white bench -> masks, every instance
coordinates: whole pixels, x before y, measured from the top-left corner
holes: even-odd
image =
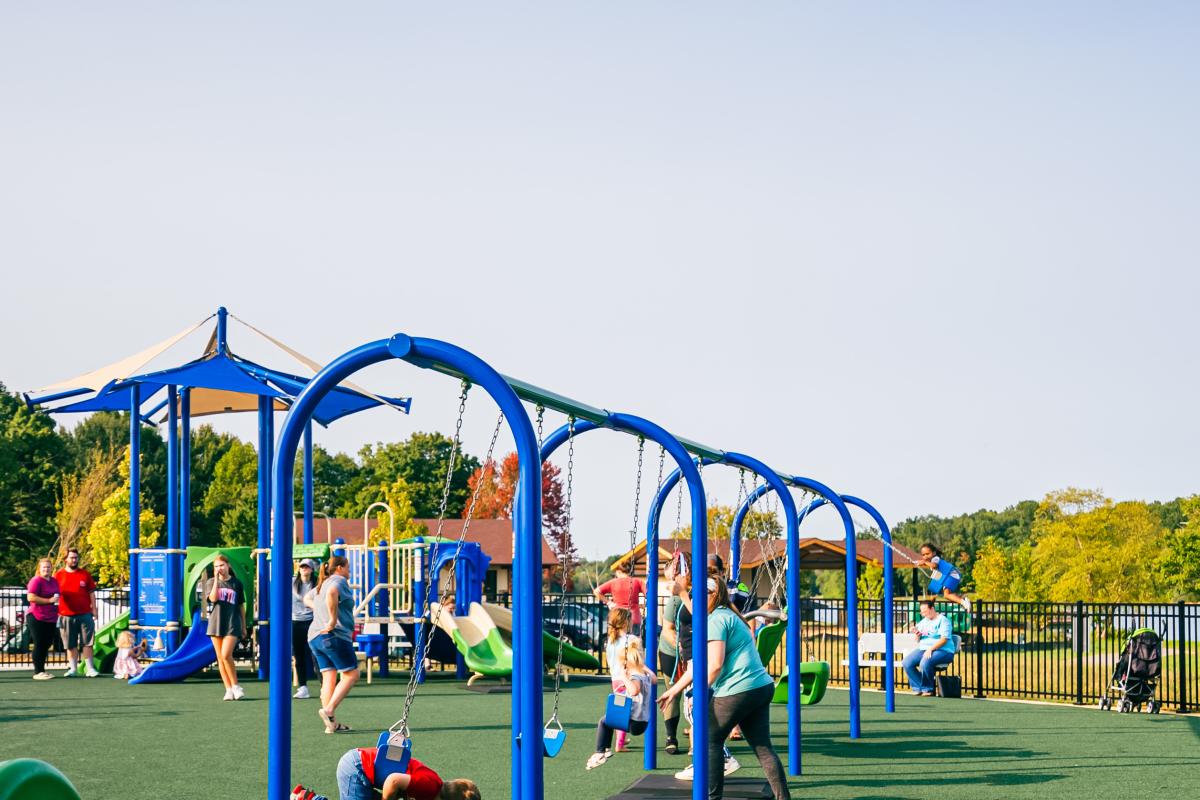
[[[886,633],[861,633],[858,640],[858,662],[861,667],[887,667],[886,656]],[[896,668],[902,668],[904,657],[918,648],[918,638],[916,634],[902,633],[894,633],[892,638],[894,660],[892,666]],[[956,654],[961,652],[961,637],[957,633],[953,636]],[[848,659],[842,659],[842,665],[849,665]],[[937,671],[945,670],[944,666]]]

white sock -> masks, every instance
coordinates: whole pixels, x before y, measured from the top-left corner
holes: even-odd
[[[85,660],[86,664],[88,670],[93,671],[97,671],[94,662],[94,657],[89,657]]]
[[[78,662],[74,660],[68,660],[68,671],[73,672],[78,668]]]

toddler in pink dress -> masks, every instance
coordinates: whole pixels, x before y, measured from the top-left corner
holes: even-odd
[[[138,658],[143,657],[146,647],[145,641],[135,644],[135,638],[131,631],[126,630],[119,633],[117,638],[118,652],[114,664],[114,678],[119,680],[137,677],[144,670]]]

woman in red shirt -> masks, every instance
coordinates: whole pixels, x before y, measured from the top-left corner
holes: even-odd
[[[603,603],[606,595],[611,597],[609,608],[625,608],[631,612],[631,625],[630,634],[636,637],[641,637],[641,598],[646,595],[646,584],[639,578],[631,577],[624,566],[613,566],[613,572],[615,577],[596,588],[593,594]]]

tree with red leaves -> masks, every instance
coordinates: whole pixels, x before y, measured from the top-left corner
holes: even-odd
[[[469,478],[468,483],[471,493],[482,482],[474,514],[474,518],[511,519],[513,502],[519,473],[519,460],[516,452],[511,452],[498,465],[493,460],[478,468]],[[542,501],[543,529],[547,539],[560,561],[568,560],[573,564],[578,563],[578,553],[569,537],[567,513],[564,487],[560,469],[552,463],[543,463],[542,476]]]

